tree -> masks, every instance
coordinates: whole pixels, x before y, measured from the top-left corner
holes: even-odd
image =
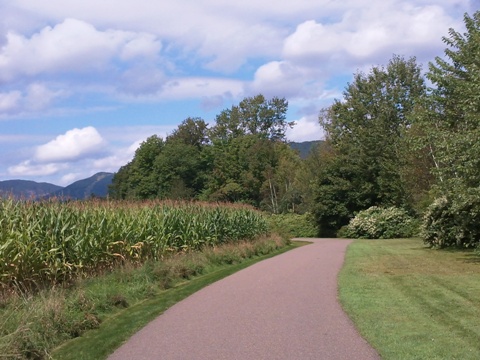
[[[242,202],[249,203],[255,206],[259,206],[262,198],[261,191],[262,186],[265,181],[267,172],[277,167],[277,158],[274,147],[276,142],[260,137],[258,134],[248,134],[225,141],[220,141],[214,142],[211,152],[211,156],[213,164],[213,170],[210,175],[205,195],[208,199],[219,201]]]
[[[425,212],[423,227],[424,241],[432,246],[460,246],[469,247],[478,246],[479,240],[478,224],[480,211],[479,191],[480,185],[480,127],[480,10],[471,17],[466,13],[464,17],[466,32],[462,34],[453,29],[449,29],[449,37],[442,37],[447,46],[444,58],[437,57],[434,63],[430,63],[427,76],[434,86],[416,111],[416,125],[418,132],[412,140],[417,149],[428,153],[433,164],[433,172],[437,181],[433,188],[436,198]]]
[[[191,199],[197,197],[204,189],[207,174],[210,170],[207,162],[203,155],[203,148],[188,142],[186,143],[178,139],[169,137],[161,154],[156,157],[152,171],[157,183],[157,197],[161,198],[178,199]]]
[[[445,51],[445,59],[437,56],[434,63],[430,63],[427,75],[435,87],[430,92],[416,113],[416,121],[420,131],[417,137],[419,148],[427,150],[431,157],[434,167],[438,188],[443,193],[447,193],[454,188],[465,187],[480,187],[480,144],[478,140],[480,136],[480,10],[471,17],[465,13],[464,20],[467,32],[462,34],[453,29],[449,29],[449,37],[442,37],[448,47]]]
[[[110,192],[113,198],[126,199],[139,199],[156,198],[158,191],[158,184],[153,170],[155,161],[157,157],[163,150],[165,143],[162,138],[156,135],[152,135],[143,142],[136,151],[133,160],[122,168],[114,175],[110,189]]]
[[[299,156],[288,144],[281,142],[276,142],[273,147],[275,155],[275,161],[265,168],[264,173],[265,180],[262,186],[262,194],[261,207],[269,212],[274,213],[299,212],[299,206],[303,200],[298,175],[299,171],[303,166],[302,161]]]
[[[125,166],[121,167],[114,177],[110,189],[110,193],[113,198],[128,199],[173,198],[190,199],[200,194],[204,186],[208,165],[203,155],[203,151],[208,141],[207,134],[208,126],[201,118],[187,118],[167,137],[165,141],[156,135],[147,138],[136,151],[133,160]]]
[[[286,121],[286,113],[288,109],[288,102],[283,98],[274,97],[268,101],[263,95],[258,95],[254,97],[248,97],[242,100],[238,106],[233,106],[229,109],[223,110],[216,118],[216,125],[212,128],[211,135],[211,140],[226,140],[249,134],[255,135],[275,141],[279,140],[284,141],[287,128],[292,127],[295,123]]]
[[[189,117],[190,118],[185,119],[172,134],[168,136],[166,140],[167,142],[178,141],[186,145],[191,145],[200,148],[208,143],[208,126],[203,119],[197,117],[193,118]]]
[[[420,68],[414,58],[407,60],[395,55],[386,67],[373,67],[369,74],[359,73],[355,74],[353,83],[348,84],[342,101],[336,100],[331,107],[322,111],[320,115],[320,122],[326,132],[328,146],[325,148],[324,157],[325,162],[317,183],[315,211],[321,231],[331,232],[337,230],[339,226],[345,225],[354,213],[374,205],[409,207],[409,201],[401,169],[405,167],[403,150],[405,134],[411,125],[410,117],[415,105],[415,101],[424,95],[425,87]]]

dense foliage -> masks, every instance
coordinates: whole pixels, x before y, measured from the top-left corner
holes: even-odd
[[[326,144],[320,152],[321,166],[316,179],[314,212],[321,232],[325,235],[331,235],[350,222],[344,230],[353,237],[385,237],[378,228],[368,230],[362,225],[385,223],[380,219],[373,220],[379,213],[374,209],[395,207],[411,215],[420,217],[424,214],[423,235],[426,242],[434,247],[479,245],[480,235],[477,230],[480,177],[480,96],[480,11],[471,16],[465,15],[466,32],[462,34],[452,29],[443,40],[448,47],[443,58],[437,56],[426,75],[433,87],[427,88],[420,69],[413,58],[408,60],[395,56],[386,67],[375,67],[367,74],[356,74],[352,83],[347,86],[343,98],[321,112],[320,121],[326,132]],[[387,221],[393,229],[403,216],[399,214]]]
[[[284,213],[282,214],[273,214],[267,218],[268,223],[271,230],[288,238],[309,238],[316,237],[318,233],[317,229],[310,213],[299,214],[291,213]]]
[[[480,237],[480,205],[480,188],[471,188],[448,196],[437,198],[427,209],[423,218],[422,236],[425,242],[433,247],[440,248],[453,246],[470,248],[478,245]]]
[[[355,217],[351,219],[348,225],[342,228],[339,232],[339,236],[350,238],[375,239],[407,238],[416,235],[418,231],[418,222],[408,214],[405,210],[395,207],[383,208],[374,206],[359,212]]]
[[[262,94],[242,100],[239,105],[222,111],[217,117],[215,125],[210,127],[201,118],[189,118],[183,121],[175,131],[164,140],[154,135],[145,140],[137,150],[133,160],[121,168],[115,176],[109,194],[116,199],[195,199],[213,201],[246,203],[276,213],[298,209],[302,195],[298,189],[297,170],[303,166],[298,153],[290,148],[286,142],[285,131],[294,124],[286,121],[287,101],[279,98],[265,99]]]
[[[327,134],[327,144],[323,153],[323,166],[317,181],[315,212],[322,234],[329,235],[348,223],[356,212],[376,205],[404,207],[408,209],[412,205],[402,170],[406,167],[403,153],[405,132],[411,125],[410,117],[414,109],[415,101],[425,94],[424,80],[415,59],[406,60],[400,57],[394,57],[386,67],[374,67],[369,74],[359,73],[354,76],[354,81],[346,87],[343,101],[338,100],[329,108],[322,112],[320,120]]]
[[[419,149],[428,153],[434,165],[432,171],[436,180],[433,190],[437,198],[425,213],[424,238],[427,243],[433,246],[465,246],[469,247],[479,244],[480,234],[477,228],[479,218],[480,152],[480,10],[471,17],[465,14],[464,20],[466,31],[463,35],[453,29],[449,29],[449,36],[442,38],[447,46],[444,58],[436,57],[435,63],[431,63],[428,78],[435,86],[418,109],[417,116],[418,136],[413,139]]]
[[[157,260],[166,254],[179,251],[199,249],[206,245],[214,246],[223,243],[251,239],[267,232],[267,224],[265,218],[258,212],[246,206],[227,206],[223,205],[161,202],[99,202],[95,201],[62,203],[57,201],[41,202],[25,202],[8,199],[0,199],[1,224],[0,229],[0,284],[7,285],[18,282],[31,285],[45,281],[55,282],[62,281],[80,273],[88,273],[111,268],[115,265],[126,261],[130,263],[142,263],[147,260]]]

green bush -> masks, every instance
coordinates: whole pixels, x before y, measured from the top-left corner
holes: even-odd
[[[471,248],[479,245],[480,239],[480,228],[478,225],[480,222],[480,189],[470,188],[436,199],[427,209],[424,215],[421,231],[421,235],[425,243],[433,247],[441,248],[450,247],[460,247]]]
[[[270,216],[268,218],[269,227],[271,231],[280,234],[289,238],[298,237],[318,237],[318,231],[314,221],[310,213],[301,214],[301,215],[293,213],[286,213],[284,214],[273,214]]]
[[[349,224],[341,229],[337,234],[339,237],[373,239],[385,239],[409,237],[416,235],[418,227],[417,221],[413,218],[403,209],[392,207],[385,208],[374,206],[366,210],[360,211],[354,218],[350,220]]]

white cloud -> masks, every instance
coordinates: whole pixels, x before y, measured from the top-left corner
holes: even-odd
[[[35,160],[42,163],[74,161],[84,157],[90,156],[101,151],[105,145],[105,141],[104,140],[95,128],[90,126],[82,129],[75,129],[67,131],[65,134],[57,136],[55,139],[46,144],[40,146],[36,149]]]
[[[378,5],[345,11],[340,21],[325,23],[315,20],[307,20],[298,25],[296,30],[285,41],[283,51],[284,58],[293,61],[311,66],[318,66],[322,63],[330,68],[336,68],[340,65],[351,64],[359,65],[374,62],[381,58],[389,58],[393,53],[409,56],[415,55],[422,59],[429,58],[443,46],[441,38],[451,26],[459,23],[450,17],[444,8],[436,5],[416,6],[409,2],[400,3],[393,1],[388,1]]]
[[[109,156],[94,160],[91,167],[98,171],[113,172],[117,172],[120,167],[125,165],[133,159],[136,150],[140,145],[140,141],[133,144],[125,149],[119,149],[115,150],[114,154]]]
[[[86,177],[84,173],[80,172],[68,172],[59,179],[58,185],[62,186],[66,186],[71,184],[74,182]]]
[[[120,58],[126,61],[131,60],[137,58],[142,58],[155,59],[160,52],[162,45],[160,41],[152,34],[140,33],[126,43],[120,53]]]
[[[204,66],[217,71],[234,71],[250,57],[278,54],[279,47],[287,30],[285,26],[270,21],[278,4],[263,5],[257,10],[249,11],[252,7],[256,8],[258,4],[242,4],[236,7],[222,2],[206,0],[193,2],[188,0],[169,1],[131,0],[117,0],[113,6],[111,2],[87,0],[74,3],[54,0],[50,0],[41,6],[37,1],[21,0],[16,2],[16,7],[30,11],[50,20],[57,22],[74,15],[78,18],[102,28],[109,28],[114,24],[121,24],[138,32],[145,32],[157,35],[183,56],[190,58],[194,55]]]
[[[37,83],[31,83],[27,88],[25,96],[25,109],[28,111],[35,111],[42,110],[50,106],[52,102],[61,97],[65,96],[68,92],[61,90],[52,90],[43,84]]]
[[[296,119],[296,124],[292,129],[288,129],[286,135],[288,140],[297,142],[306,141],[318,140],[324,138],[323,130],[321,128],[318,121],[318,115],[311,115],[309,116],[305,116],[297,120]]]
[[[143,126],[136,126],[110,127],[102,128],[102,132],[104,136],[109,143],[119,143],[123,146],[126,144],[132,144],[128,146],[135,146],[135,144],[139,144],[146,139],[151,136],[155,134],[162,138],[164,138],[175,129],[178,125],[153,125],[151,126],[145,125]]]
[[[140,97],[153,95],[161,91],[167,79],[163,72],[152,66],[138,65],[139,66],[134,66],[124,71],[122,75],[118,79],[118,85],[116,90],[123,94],[120,96],[132,96],[136,98]]]
[[[29,37],[10,31],[6,35],[7,43],[0,49],[0,80],[11,81],[17,76],[24,75],[30,76],[47,73],[66,73],[96,71],[104,69],[113,59],[118,58],[128,60],[139,57],[153,58],[160,50],[161,45],[158,39],[150,34],[116,30],[99,31],[92,25],[86,22],[69,18],[53,27],[48,26]]]
[[[212,97],[219,95],[230,94],[234,97],[240,97],[244,90],[244,82],[237,80],[224,78],[192,77],[187,77],[185,78],[177,78],[166,83],[163,88],[158,97],[163,100],[173,100]]]
[[[257,94],[261,93],[268,97],[275,96],[291,98],[303,95],[309,97],[314,95],[314,93],[302,94],[306,82],[315,79],[318,86],[318,80],[319,80],[314,71],[297,66],[288,61],[273,61],[259,67],[255,73],[253,82],[247,86],[248,92]],[[317,92],[321,87],[319,85]]]
[[[17,176],[21,177],[28,176],[46,176],[55,174],[64,167],[59,164],[49,163],[45,164],[41,164],[33,163],[31,160],[27,160],[17,165],[8,168],[8,174],[12,176]]]
[[[19,91],[9,91],[11,92],[0,93],[0,115],[3,114],[7,114],[16,111],[20,105],[20,104],[22,97],[22,93]]]
[[[32,83],[22,90],[24,91],[16,90],[0,93],[0,118],[5,117],[23,115],[38,112],[48,108],[58,99],[66,96],[67,92],[62,90],[52,90],[45,85],[40,83]]]

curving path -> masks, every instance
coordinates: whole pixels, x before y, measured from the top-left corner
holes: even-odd
[[[337,301],[337,274],[342,265],[346,248],[350,242],[346,240],[330,239],[308,239],[312,244],[295,249],[270,259],[263,261],[210,285],[175,305],[132,337],[109,358],[110,360],[171,359],[229,359],[279,359],[323,359],[327,360],[346,359],[379,359],[378,355],[357,332]]]

